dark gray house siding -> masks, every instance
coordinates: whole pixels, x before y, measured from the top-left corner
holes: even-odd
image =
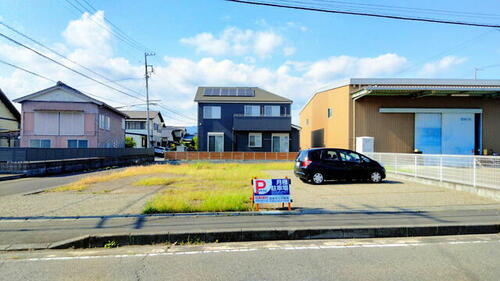
[[[198,135],[199,151],[207,151],[208,135],[209,132],[219,132],[224,133],[224,151],[245,151],[268,152],[272,151],[272,133],[288,133],[290,138],[289,143],[289,151],[294,152],[299,150],[299,130],[291,125],[291,120],[290,113],[291,107],[290,103],[254,103],[250,102],[238,103],[198,103]],[[272,117],[264,116],[254,117],[244,116],[244,109],[245,105],[258,105],[262,107],[269,105],[280,105],[280,117]],[[206,106],[220,106],[221,110],[221,119],[203,119],[203,108]],[[249,132],[256,133],[262,133],[262,147],[248,147]]]

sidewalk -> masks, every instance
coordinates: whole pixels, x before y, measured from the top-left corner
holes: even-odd
[[[500,210],[466,210],[425,212],[340,212],[335,214],[271,215],[209,216],[113,216],[70,218],[65,217],[21,220],[4,219],[0,221],[0,250],[61,248],[74,247],[88,247],[101,246],[107,242],[114,240],[120,245],[161,243],[197,239],[208,242],[273,240],[332,238],[391,237],[496,233],[500,232]]]

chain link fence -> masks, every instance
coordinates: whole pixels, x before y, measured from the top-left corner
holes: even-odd
[[[366,153],[366,155],[383,164],[387,172],[420,178],[424,178],[436,180],[443,182],[448,182],[476,186],[488,187],[500,190],[500,157],[496,156],[479,156],[457,155],[437,155],[415,154],[387,153]]]

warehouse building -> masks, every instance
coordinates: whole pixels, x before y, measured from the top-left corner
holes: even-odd
[[[356,149],[356,138],[365,136],[374,138],[374,152],[387,152],[410,153],[416,150],[426,154],[480,154],[500,151],[500,80],[446,79],[363,79],[354,78],[318,92],[313,95],[300,112],[301,132],[301,148],[318,147],[332,147]]]

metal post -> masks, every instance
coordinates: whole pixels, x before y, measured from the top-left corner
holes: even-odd
[[[440,163],[439,168],[440,178],[440,182],[444,181],[443,180],[443,156],[440,156]]]
[[[477,173],[476,157],[474,155],[473,157],[473,186],[476,187]]]
[[[395,157],[395,169],[394,167],[395,171],[394,170],[395,174],[398,174],[398,155],[396,152]]]
[[[417,175],[417,166],[418,168],[417,161],[417,155],[415,155],[414,168],[414,176],[416,179]]]

